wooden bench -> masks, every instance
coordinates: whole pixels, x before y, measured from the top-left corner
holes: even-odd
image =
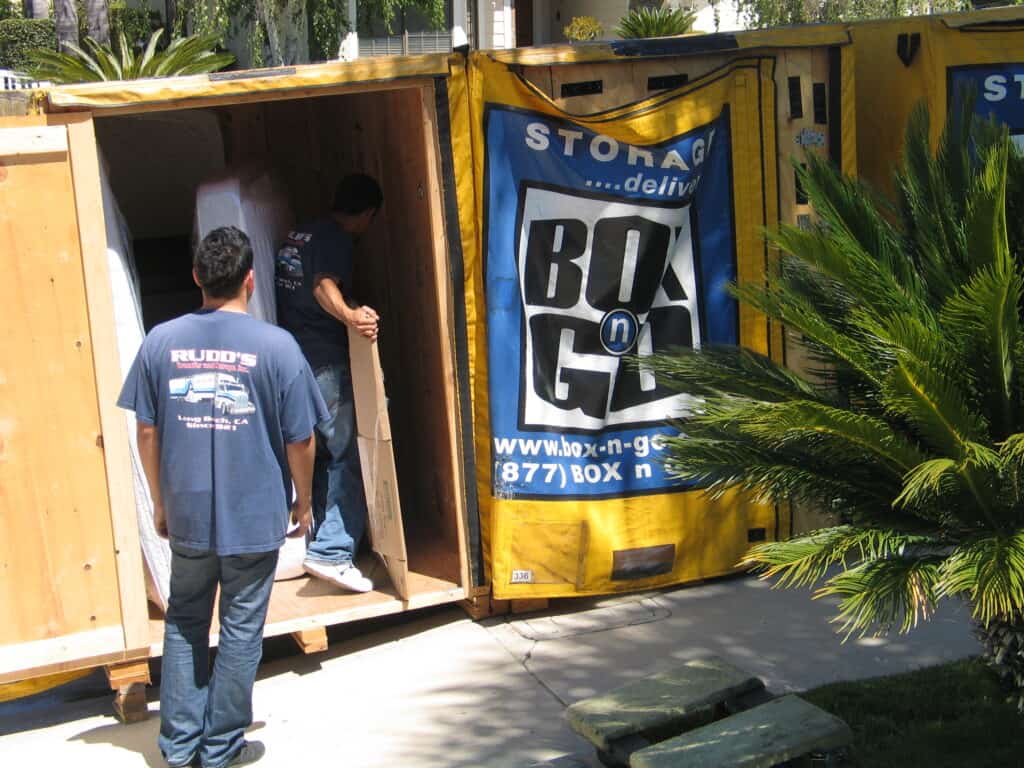
[[[787,695],[633,753],[628,761],[631,768],[767,768],[817,752],[830,752],[848,744],[853,734],[845,722],[794,695]]]
[[[603,764],[616,768],[627,766],[631,754],[645,747],[770,699],[760,679],[716,657],[689,662],[678,668],[633,682],[607,694],[578,702],[567,709],[567,719],[574,730],[593,743]]]

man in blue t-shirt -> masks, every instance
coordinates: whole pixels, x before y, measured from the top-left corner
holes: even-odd
[[[361,173],[344,177],[337,187],[332,213],[290,234],[277,256],[275,274],[278,323],[293,334],[310,365],[332,418],[319,430],[313,484],[314,533],[303,564],[305,572],[343,588],[359,592],[370,591],[374,586],[354,564],[355,554],[366,528],[367,513],[355,433],[354,406],[348,350],[348,327],[374,341],[377,337],[378,315],[370,306],[352,306],[353,239],[367,230],[383,202],[383,193],[375,180]]]
[[[170,589],[163,648],[159,747],[170,766],[189,766],[198,760],[204,768],[248,764],[263,756],[263,744],[244,741],[244,730],[252,723],[252,690],[262,651],[262,636],[280,546],[284,543],[289,515],[296,528],[288,536],[304,536],[311,522],[314,429],[330,416],[305,358],[289,334],[246,313],[254,285],[251,244],[243,232],[228,226],[208,233],[194,254],[193,275],[203,294],[203,308],[155,327],[145,339],[123,386],[118,405],[136,413],[139,450],[153,502],[156,531],[170,540],[172,555]],[[211,674],[209,666],[209,636],[213,606],[219,585],[220,646]]]

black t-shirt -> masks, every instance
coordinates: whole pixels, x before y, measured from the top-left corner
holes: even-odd
[[[277,318],[280,325],[292,333],[313,370],[329,365],[348,365],[348,340],[346,326],[323,309],[312,295],[316,277],[322,275],[335,279],[342,287],[343,293],[351,290],[352,266],[352,239],[333,218],[327,217],[290,234],[278,253],[275,265],[275,275]]]

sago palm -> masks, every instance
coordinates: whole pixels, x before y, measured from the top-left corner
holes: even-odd
[[[685,34],[690,31],[696,19],[695,11],[668,7],[642,7],[632,10],[621,19],[615,33],[623,39],[665,37]]]
[[[1022,166],[1003,128],[973,119],[967,106],[950,117],[936,151],[930,149],[927,111],[919,109],[909,123],[896,203],[883,201],[860,182],[842,176],[825,160],[809,157],[800,177],[819,219],[808,231],[785,225],[770,237],[781,253],[766,284],[735,287],[736,297],[782,325],[807,352],[811,369],[800,374],[754,352],[737,348],[709,348],[656,357],[654,367],[671,386],[704,398],[698,412],[683,423],[667,450],[669,470],[715,496],[736,487],[772,503],[810,502],[835,514],[838,525],[789,540],[754,546],[743,561],[785,587],[818,585],[818,594],[840,598],[837,620],[848,634],[895,627],[905,632],[930,615],[942,598],[964,597],[970,605],[991,662],[1014,685],[1019,704],[1024,705],[1024,332],[1020,315],[1024,273],[1007,236],[1008,165]]]
[[[139,54],[129,45],[122,31],[120,38],[120,47],[118,52],[89,38],[85,40],[86,51],[73,44],[67,44],[67,53],[39,49],[33,52],[34,64],[29,73],[36,79],[60,84],[136,79],[210,73],[222,69],[236,60],[231,53],[221,53],[214,50],[219,38],[215,35],[175,38],[164,51],[156,50],[163,32],[161,28],[153,32],[144,50]]]

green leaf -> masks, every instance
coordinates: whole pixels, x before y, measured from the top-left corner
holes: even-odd
[[[146,77],[151,70],[152,62],[156,54],[156,50],[164,31],[163,29],[158,29],[151,34],[144,52],[141,58],[137,60],[136,77]]]
[[[667,354],[641,358],[627,358],[627,364],[631,369],[646,368],[655,373],[658,383],[675,391],[695,395],[716,395],[727,392],[735,396],[746,397],[772,402],[794,399],[824,399],[813,386],[792,371],[776,363],[766,356],[741,347],[711,346],[699,350],[677,349]]]
[[[974,616],[985,625],[998,618],[1024,614],[1024,530],[1019,529],[1008,535],[983,537],[964,542],[943,562],[938,590],[940,596],[966,595],[970,598]]]
[[[983,268],[968,283],[957,290],[942,309],[942,322],[970,353],[967,360],[979,388],[984,394],[986,413],[994,441],[1000,441],[1016,430],[1020,420],[1018,412],[1018,374],[1015,355],[1016,348],[1021,343],[1020,304],[1024,288],[1024,279],[1019,268],[1007,258],[999,264]]]
[[[840,597],[839,612],[835,620],[848,639],[853,634],[864,635],[873,630],[877,633],[885,632],[896,625],[903,634],[917,626],[919,621],[928,619],[934,611],[941,556],[927,551],[893,554],[871,558],[830,578],[814,597]]]
[[[739,565],[743,567],[753,567],[766,579],[776,579],[775,587],[810,587],[824,579],[833,566],[842,564],[852,567],[864,561],[887,557],[904,552],[911,545],[925,546],[931,544],[931,539],[926,536],[907,534],[890,530],[871,528],[858,528],[846,525],[820,530],[785,541],[763,543],[750,548]]]
[[[932,368],[906,354],[902,356],[891,372],[885,386],[888,406],[892,411],[906,418],[926,442],[939,453],[959,459],[965,454],[967,442],[984,440],[985,426],[981,418],[968,409],[964,395],[956,389],[955,385]]]
[[[951,486],[956,487],[958,479],[959,465],[955,460],[945,458],[923,461],[908,472],[904,478],[904,488],[892,503],[894,507],[918,506],[939,495]]]

